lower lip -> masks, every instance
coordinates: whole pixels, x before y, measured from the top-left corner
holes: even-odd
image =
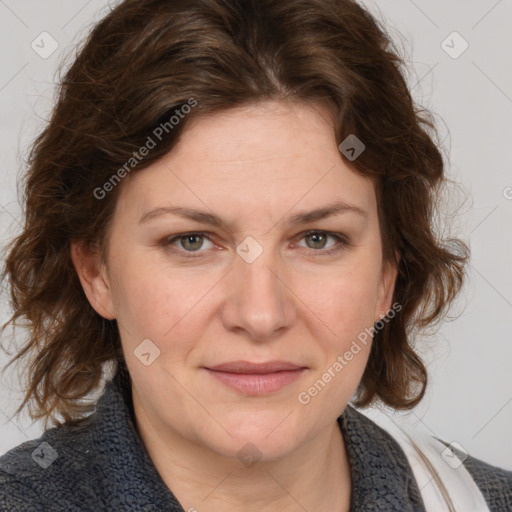
[[[229,387],[242,393],[255,396],[267,394],[278,391],[295,381],[300,377],[306,368],[301,368],[296,370],[289,370],[266,374],[244,374],[216,371],[208,369],[209,374],[222,382]]]

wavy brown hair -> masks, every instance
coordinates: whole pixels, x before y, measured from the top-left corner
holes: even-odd
[[[193,98],[197,104],[131,172],[139,172],[172,150],[188,123],[195,117],[265,100],[289,100],[301,102],[327,102],[335,116],[335,130],[338,143],[354,133],[367,147],[354,162],[347,161],[353,170],[375,181],[384,260],[399,265],[393,300],[403,309],[375,335],[369,360],[358,389],[356,405],[365,406],[377,398],[395,408],[411,408],[423,398],[427,381],[427,370],[411,344],[412,332],[437,323],[444,315],[463,284],[469,249],[463,241],[438,237],[434,224],[440,193],[447,180],[433,114],[415,104],[405,79],[405,62],[380,21],[353,0],[126,0],[116,7],[94,27],[59,83],[57,100],[50,120],[32,145],[23,182],[24,231],[9,243],[3,279],[8,278],[13,315],[5,325],[23,325],[30,334],[9,364],[25,358],[26,395],[16,414],[28,404],[31,417],[59,424],[78,422],[95,407],[82,400],[99,387],[107,362],[126,372],[117,324],[98,315],[87,300],[70,257],[70,242],[80,240],[107,253],[108,230],[122,183],[99,199],[96,192],[143,146],[154,129]],[[395,249],[401,254],[400,262],[395,261]]]

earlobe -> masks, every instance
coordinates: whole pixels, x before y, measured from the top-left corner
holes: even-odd
[[[71,243],[70,253],[72,261],[88,300],[95,311],[101,316],[109,320],[115,319],[115,317],[111,293],[111,289],[105,266],[101,261],[100,252],[97,248],[92,248],[84,241],[77,241]]]

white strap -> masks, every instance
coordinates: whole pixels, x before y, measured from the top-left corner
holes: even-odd
[[[422,496],[427,512],[490,512],[482,493],[463,464],[458,459],[456,454],[438,440],[419,431],[413,431],[406,425],[399,426],[391,417],[379,409],[372,408],[367,410],[357,409],[390,434],[400,445],[407,457]],[[444,496],[441,487],[444,487],[448,497]]]

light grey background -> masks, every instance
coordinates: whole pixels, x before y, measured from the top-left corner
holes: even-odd
[[[470,198],[451,227],[452,233],[470,241],[472,252],[469,279],[453,312],[460,316],[443,326],[429,338],[418,340],[419,349],[429,363],[430,387],[424,402],[401,419],[417,428],[434,434],[449,442],[456,441],[472,455],[493,464],[512,470],[512,345],[509,340],[512,329],[512,174],[512,69],[509,61],[512,44],[512,0],[452,1],[400,0],[366,1],[362,3],[384,19],[394,38],[400,33],[410,61],[409,82],[416,100],[438,114],[441,134],[450,152],[451,166],[448,171]],[[17,199],[16,184],[30,143],[51,111],[57,68],[65,55],[72,59],[71,49],[110,8],[106,0],[0,0],[1,67],[0,72],[0,240],[2,244],[20,230],[21,217]],[[10,420],[21,398],[15,372],[3,373],[0,385],[0,454],[22,442],[40,435],[43,427],[38,423],[32,424],[26,415]],[[44,59],[30,45],[38,44],[40,53],[51,50],[51,40],[41,32],[48,32],[58,44],[56,52]],[[6,321],[8,314],[5,290],[1,290],[0,321]],[[0,354],[0,365],[7,361],[5,354]],[[461,55],[465,40],[469,46]]]

